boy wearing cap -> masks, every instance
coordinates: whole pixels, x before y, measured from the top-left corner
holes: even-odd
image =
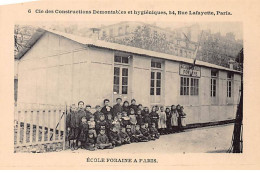
[[[97,137],[96,144],[98,149],[110,149],[115,148],[111,145],[113,144],[109,142],[109,139],[105,133],[105,128],[102,127],[98,136]]]
[[[117,130],[116,126],[113,126],[111,130],[110,131],[109,135],[110,141],[111,142],[113,146],[120,146],[122,144],[121,139]]]

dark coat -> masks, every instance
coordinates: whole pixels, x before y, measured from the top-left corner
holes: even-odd
[[[93,114],[94,116],[94,118],[96,122],[100,120],[100,116],[102,113],[98,111],[97,111]]]
[[[137,122],[137,124],[140,125],[143,123],[143,119],[142,115],[138,115],[136,116]]]
[[[105,120],[101,121],[98,121],[96,124],[96,130],[98,130],[98,133],[103,125],[106,129],[107,127],[107,121]]]
[[[114,105],[112,110],[113,114],[113,117],[117,116],[117,113],[120,112],[120,114],[123,110],[123,107],[119,104],[115,104],[117,105]]]
[[[88,134],[88,123],[84,123],[86,124],[81,124],[80,128],[81,130],[79,138],[80,141],[86,141]]]
[[[110,141],[120,141],[121,140],[119,135],[117,131],[116,132],[112,131],[111,130],[109,135]]]
[[[86,117],[86,113],[84,109],[80,109],[77,111],[78,117],[79,115],[80,123],[82,118],[82,117]]]
[[[132,103],[129,107],[131,110],[131,108],[134,109],[135,114],[136,114],[138,109],[138,105],[133,105]]]
[[[66,119],[66,125],[67,129],[68,127],[71,128],[78,128],[80,126],[81,120],[78,113],[76,111],[72,111],[68,113]]]
[[[100,133],[97,137],[96,143],[99,144],[108,144],[109,142],[109,140],[106,134],[102,135]]]
[[[92,113],[86,110],[85,109],[87,121],[91,120],[90,119],[90,117],[94,116],[93,115]]]
[[[140,129],[140,130],[143,135],[146,136],[150,136],[150,134],[148,130],[149,129],[143,128]]]
[[[128,112],[127,113],[128,116],[130,114],[130,110],[129,106],[122,106],[124,112]]]
[[[151,121],[150,114],[145,114],[143,118],[143,122],[146,123],[150,124],[148,125],[150,126],[151,125]]]
[[[106,107],[105,105],[101,110],[101,111],[105,116],[109,113],[113,114],[112,113],[112,107],[110,106]],[[110,107],[110,111],[109,109]]]

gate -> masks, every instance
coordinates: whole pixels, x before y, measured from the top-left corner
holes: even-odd
[[[67,111],[65,110],[68,108],[64,105],[47,105],[19,104],[15,107],[14,118],[14,152],[30,152],[39,153],[44,152],[59,151],[65,149],[66,145],[66,115]]]

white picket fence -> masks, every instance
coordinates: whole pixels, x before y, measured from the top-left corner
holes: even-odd
[[[14,128],[14,144],[15,152],[26,152],[24,151],[33,152],[44,152],[59,149],[65,149],[66,139],[66,106],[62,105],[54,105],[24,104],[19,104],[15,107]]]

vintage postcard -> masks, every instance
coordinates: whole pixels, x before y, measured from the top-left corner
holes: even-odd
[[[114,1],[41,1],[4,6],[0,7],[1,37],[3,41],[1,47],[1,90],[3,111],[1,125],[0,155],[1,159],[0,168],[5,169],[259,169],[259,152],[257,148],[259,140],[259,118],[257,114],[258,82],[259,61],[257,57],[259,34],[259,14],[257,1],[188,1]]]

